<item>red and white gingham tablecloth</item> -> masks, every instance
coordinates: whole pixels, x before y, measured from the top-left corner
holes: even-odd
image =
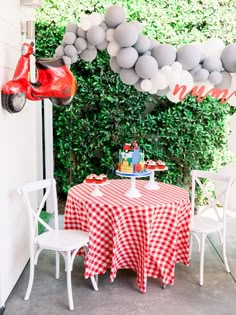
[[[110,180],[110,184],[99,187],[104,196],[98,197],[91,196],[92,186],[84,183],[74,186],[69,190],[66,204],[64,224],[65,229],[81,229],[90,233],[89,249],[85,264],[85,278],[98,274],[103,274],[110,268],[110,281],[114,280],[118,269],[128,268],[136,271],[137,275],[136,283],[142,292],[146,292],[147,277],[160,278],[163,284],[174,284],[175,263],[181,262],[185,265],[189,265],[189,228],[191,212],[191,206],[188,192],[180,187],[163,183],[159,183],[161,189],[149,191],[143,187],[148,182],[144,180],[136,180],[136,186],[142,195],[138,198],[127,198],[124,193],[130,188],[130,179],[124,179]]]

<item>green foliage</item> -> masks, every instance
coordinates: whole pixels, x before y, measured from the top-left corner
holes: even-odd
[[[52,216],[52,214],[45,211],[43,211],[40,213],[40,217],[44,222],[48,223],[50,220]],[[38,235],[42,234],[45,230],[45,227],[40,223],[38,223]]]
[[[90,64],[80,60],[70,68],[78,80],[78,91],[71,107],[54,107],[54,139],[55,161],[55,175],[57,179],[59,191],[66,193],[71,186],[84,180],[85,176],[91,173],[105,173],[111,178],[115,176],[113,170],[117,168],[118,152],[124,143],[136,139],[141,148],[145,150],[146,158],[161,159],[167,163],[170,171],[162,173],[161,180],[183,186],[189,186],[190,170],[194,168],[208,169],[217,168],[223,163],[231,158],[226,149],[226,142],[228,133],[227,120],[233,110],[216,100],[208,98],[201,103],[197,103],[196,99],[190,96],[181,103],[175,104],[166,99],[139,92],[132,87],[125,85],[120,81],[119,76],[111,71],[107,51],[99,52],[96,59]],[[126,9],[129,20],[139,20],[143,26],[143,33],[158,40],[162,43],[169,43],[176,46],[187,43],[204,41],[208,38],[216,37],[221,38],[227,43],[232,43],[236,36],[235,32],[234,17],[236,12],[235,1],[202,1],[161,0],[157,2],[153,0],[118,1]],[[85,2],[80,1],[72,2],[68,0],[44,0],[44,6],[37,12],[36,38],[37,56],[44,57],[52,57],[56,47],[60,44],[64,34],[65,26],[68,22],[78,22],[81,15],[85,12],[91,12],[95,11],[103,14],[110,3],[106,1],[97,2],[92,0]]]

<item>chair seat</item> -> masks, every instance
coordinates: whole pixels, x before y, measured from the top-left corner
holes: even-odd
[[[193,232],[200,233],[204,233],[206,234],[216,232],[222,229],[223,227],[223,226],[222,222],[220,222],[211,218],[205,217],[200,216],[202,215],[195,215],[193,218],[193,219],[190,226],[190,230]]]
[[[89,239],[89,233],[87,232],[75,230],[54,230],[52,231],[44,232],[43,234],[39,235],[35,238],[35,243],[39,245],[41,247],[45,249],[60,251],[66,251],[76,249],[88,245]]]

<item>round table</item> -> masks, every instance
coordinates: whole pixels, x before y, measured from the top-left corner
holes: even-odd
[[[147,190],[145,186],[148,180],[136,180],[136,187],[142,196],[138,198],[129,198],[124,194],[130,187],[130,179],[118,179],[110,181],[109,185],[99,187],[103,195],[98,197],[92,196],[91,191],[92,187],[84,183],[74,186],[69,190],[66,205],[64,220],[64,229],[79,229],[90,233],[89,248],[85,263],[85,278],[110,271],[110,281],[114,281],[118,269],[128,268],[136,271],[137,275],[136,283],[142,292],[146,291],[147,277],[162,278],[163,285],[174,283],[175,263],[180,262],[189,265],[189,230],[191,211],[191,206],[188,192],[180,187],[159,182],[160,190]]]

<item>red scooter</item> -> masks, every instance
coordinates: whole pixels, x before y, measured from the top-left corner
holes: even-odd
[[[77,86],[76,80],[72,73],[65,64],[63,58],[42,58],[36,59],[37,77],[37,82],[35,83],[30,82],[30,57],[33,53],[33,44],[24,43],[22,47],[22,53],[14,73],[13,79],[4,84],[1,93],[2,105],[9,113],[16,113],[21,111],[26,103],[26,99],[36,101],[48,98],[56,105],[69,105],[71,102],[76,92]]]

